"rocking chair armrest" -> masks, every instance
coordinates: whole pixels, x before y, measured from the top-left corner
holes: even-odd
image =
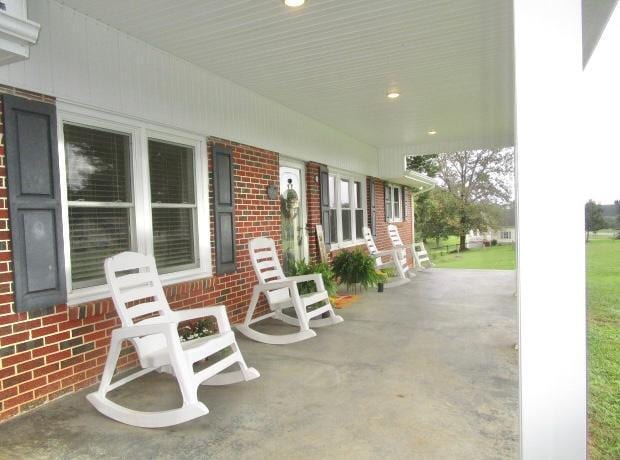
[[[260,283],[254,286],[254,290],[260,292],[265,292],[285,288],[289,288],[293,287],[296,283],[288,277],[287,279],[283,280],[273,281],[265,283]]]
[[[287,277],[287,280],[293,281],[297,284],[298,283],[310,281],[314,281],[316,282],[320,279],[322,279],[322,275],[319,273],[315,273],[311,274],[301,275]]]
[[[389,256],[394,256],[394,249],[388,249],[390,250],[385,250],[377,251],[376,253],[372,254],[372,257],[376,258],[380,257]]]
[[[303,282],[313,281],[318,291],[324,291],[325,289],[323,279],[321,273],[311,273],[313,274],[300,275],[287,277],[287,279],[293,281],[295,284]]]
[[[128,339],[158,334],[170,335],[174,334],[178,334],[176,330],[176,324],[169,322],[161,322],[159,323],[144,324],[142,325],[138,324],[133,326],[123,327],[113,330],[112,334],[115,339]]]
[[[173,313],[176,321],[179,322],[211,316],[215,317],[218,327],[218,331],[223,332],[231,330],[230,324],[228,318],[225,305],[217,305],[219,306],[204,307],[184,310],[174,311]]]

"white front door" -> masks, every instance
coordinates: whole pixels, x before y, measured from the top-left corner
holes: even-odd
[[[303,162],[281,159],[280,164],[280,192],[282,235],[283,261],[283,270],[288,274],[295,262],[307,258],[307,241],[305,225],[306,221],[305,176],[305,167]]]

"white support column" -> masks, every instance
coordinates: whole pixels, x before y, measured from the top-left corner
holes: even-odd
[[[584,459],[586,455],[586,377],[584,203],[579,178],[580,164],[586,154],[579,147],[581,129],[579,125],[582,69],[581,52],[581,0],[515,0],[516,119],[517,139],[518,261],[520,320],[520,394],[522,459]],[[551,240],[545,230],[556,229]]]

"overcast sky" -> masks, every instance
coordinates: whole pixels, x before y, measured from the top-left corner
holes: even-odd
[[[600,41],[585,70],[584,119],[584,145],[587,150],[580,161],[584,161],[584,171],[588,172],[584,182],[586,199],[592,199],[603,204],[608,204],[620,199],[620,4],[615,10],[603,34]]]

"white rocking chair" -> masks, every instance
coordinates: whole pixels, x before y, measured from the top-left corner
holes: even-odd
[[[415,276],[415,274],[411,271],[407,261],[407,247],[403,243],[400,237],[398,229],[394,224],[389,224],[387,228],[389,237],[392,243],[393,248],[397,251],[400,269],[405,276]]]
[[[402,267],[399,261],[398,249],[392,249],[379,251],[375,245],[371,230],[367,227],[363,227],[363,233],[369,254],[375,259],[376,269],[388,268],[392,268],[396,271],[397,275],[396,279],[388,282],[384,284],[385,289],[402,285],[410,281]],[[388,257],[388,261],[384,259]]]
[[[414,259],[416,267],[415,266],[416,270],[424,270],[433,266],[433,265],[426,250],[423,242],[417,242],[413,244],[413,251]],[[428,263],[428,268],[423,265],[424,263]]]
[[[261,375],[253,368],[248,368],[239,349],[229,323],[224,305],[177,311],[171,310],[164,294],[153,258],[133,252],[125,252],[105,260],[106,279],[111,290],[115,307],[122,323],[122,327],[112,331],[111,345],[98,391],[90,394],[86,397],[98,411],[113,419],[130,425],[149,428],[169,426],[185,422],[208,413],[207,407],[197,399],[198,385],[222,385],[255,379]],[[183,397],[183,404],[180,408],[157,412],[147,412],[132,410],[110,401],[106,396],[108,392],[154,370],[170,373],[176,377]],[[181,342],[177,330],[179,322],[205,317],[214,315],[219,330],[217,334],[188,341]],[[130,340],[136,349],[142,369],[112,383],[112,379],[124,339]],[[195,373],[193,369],[193,364],[227,347],[233,352],[222,359]],[[237,363],[241,370],[224,373],[219,372]]]
[[[335,314],[323,282],[322,274],[313,274],[290,277],[285,277],[279,261],[273,240],[261,237],[249,241],[250,258],[259,282],[254,288],[249,309],[243,324],[236,327],[239,331],[253,340],[269,344],[287,344],[301,341],[317,335],[310,327],[322,327],[342,322],[343,318]],[[288,324],[299,327],[299,332],[282,335],[265,334],[252,329],[250,325],[271,317],[280,320]],[[264,293],[272,311],[256,318],[252,318],[261,293]],[[300,296],[297,283],[314,281],[317,292]],[[293,306],[297,317],[285,314],[282,310]],[[322,306],[310,311],[306,308],[320,302],[325,302]],[[329,314],[328,318],[312,319],[325,313]]]

